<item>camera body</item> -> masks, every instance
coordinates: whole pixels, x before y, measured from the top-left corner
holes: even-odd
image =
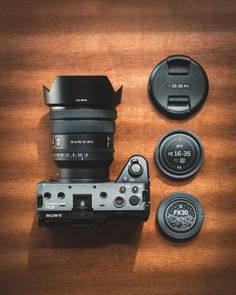
[[[98,183],[76,183],[47,180],[40,182],[37,187],[37,206],[39,227],[54,225],[67,224],[103,224],[109,223],[115,219],[134,219],[144,221],[148,219],[150,211],[150,199],[149,180],[148,165],[145,158],[137,155],[130,158],[126,164],[118,178],[114,181]]]
[[[51,123],[52,141],[52,148],[54,161],[58,168],[58,180],[47,180],[40,182],[37,186],[37,200],[38,222],[41,227],[50,225],[71,224],[87,224],[106,223],[118,218],[137,219],[145,222],[148,218],[150,209],[149,192],[149,179],[148,164],[145,158],[138,155],[132,156],[128,161],[117,179],[112,182],[109,178],[109,167],[113,160],[114,150],[114,135],[116,127],[115,122],[117,117],[116,106],[121,102],[122,86],[115,92],[107,76],[58,76],[54,80],[50,90],[44,86],[44,99],[50,110],[49,115]]]

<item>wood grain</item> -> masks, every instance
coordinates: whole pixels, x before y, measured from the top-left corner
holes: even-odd
[[[178,294],[203,295],[209,294],[230,295],[235,293],[236,249],[235,215],[236,203],[235,193],[236,135],[235,131],[236,55],[236,1],[69,1],[2,1],[0,5],[0,65],[1,69],[0,88],[1,92],[0,117],[0,168],[0,294],[127,294],[131,295]],[[129,156],[136,153],[143,154],[149,160],[151,177],[151,217],[142,227],[115,224],[113,228],[89,229],[74,228],[49,230],[37,228],[35,210],[35,186],[38,181],[56,175],[56,170],[51,158],[49,143],[49,121],[47,116],[48,108],[43,104],[42,85],[50,86],[55,75],[102,74],[108,75],[116,89],[122,84],[124,88],[122,103],[118,108],[117,132],[115,139],[115,159],[110,170],[111,178],[115,178]],[[169,120],[154,109],[147,96],[147,84],[150,72],[157,63],[169,55],[179,53],[191,56],[204,66],[209,77],[210,89],[206,102],[200,112],[190,119],[183,121]],[[201,138],[205,148],[205,161],[203,167],[196,177],[188,181],[177,183],[164,178],[155,167],[153,154],[157,139],[167,131],[179,127],[191,130]],[[206,216],[203,228],[196,238],[186,243],[178,244],[165,240],[155,227],[155,213],[160,202],[166,195],[176,191],[185,191],[197,196],[205,208]]]

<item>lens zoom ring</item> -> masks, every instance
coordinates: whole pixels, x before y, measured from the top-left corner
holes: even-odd
[[[114,133],[115,131],[115,122],[113,121],[108,121],[88,120],[75,120],[71,121],[60,120],[56,121],[52,121],[51,129],[53,134],[61,134],[82,133]]]
[[[77,120],[84,119],[98,119],[111,120],[115,120],[117,116],[117,112],[114,110],[109,110],[89,109],[80,109],[76,108],[72,109],[51,109],[50,114],[50,119],[52,120],[65,119],[72,119],[70,120],[77,119]]]

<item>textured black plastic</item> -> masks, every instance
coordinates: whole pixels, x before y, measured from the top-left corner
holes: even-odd
[[[177,192],[165,198],[161,203],[157,211],[156,219],[158,223],[160,229],[163,234],[167,237],[173,240],[180,241],[184,241],[189,239],[195,236],[200,230],[203,224],[204,220],[204,210],[200,202],[193,196],[183,192]],[[174,216],[169,216],[167,211],[171,206],[175,206],[177,212],[172,215]],[[192,211],[195,218],[191,217],[189,210],[184,210],[185,203]],[[169,226],[173,224],[175,226]]]
[[[187,117],[198,111],[203,104],[208,94],[208,79],[205,71],[201,66],[201,65],[189,57],[182,55],[174,55],[167,58],[158,64],[156,66],[151,73],[149,81],[149,93],[153,103],[157,108],[171,118],[182,119]]]

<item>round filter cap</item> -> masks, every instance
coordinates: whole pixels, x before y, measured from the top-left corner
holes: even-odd
[[[199,63],[187,56],[181,55],[176,55],[168,57],[156,66],[151,73],[149,81],[149,94],[155,106],[169,116],[173,118],[180,119],[188,117],[197,111],[203,105],[208,93],[208,79],[206,73]]]
[[[164,135],[160,140],[157,145],[155,152],[155,159],[158,166],[161,171],[166,175],[172,178],[182,180],[180,179],[185,179],[195,174],[200,168],[203,162],[204,156],[204,151],[203,146],[201,142],[197,136],[186,130],[180,129],[178,130],[174,130]]]
[[[204,210],[200,202],[193,196],[183,192],[177,192],[165,198],[161,203],[157,212],[157,218],[158,224],[161,230],[165,235],[171,239],[177,240],[181,241],[189,239],[195,236],[200,230],[202,226],[204,219]]]

